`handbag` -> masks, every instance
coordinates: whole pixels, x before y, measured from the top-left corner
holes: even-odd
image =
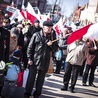
[[[22,87],[24,87],[25,89],[26,85],[26,84],[29,72],[29,71],[28,67],[25,71],[24,69],[23,79],[23,82]]]
[[[24,71],[21,71],[18,75],[17,85],[18,87],[22,87],[23,81],[23,77]]]
[[[56,60],[59,60],[60,61],[62,57],[62,52],[63,51],[59,50],[55,53]]]

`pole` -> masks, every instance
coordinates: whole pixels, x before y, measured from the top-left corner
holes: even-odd
[[[22,3],[25,7],[27,6],[27,2],[30,0],[23,0]]]
[[[55,9],[57,0],[55,0],[54,6],[53,7],[53,11],[52,11],[54,15],[54,13]]]

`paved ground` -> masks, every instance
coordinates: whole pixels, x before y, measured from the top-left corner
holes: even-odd
[[[88,86],[84,87],[83,85],[82,87],[82,77],[79,76],[78,79],[75,89],[75,92],[77,93],[71,93],[68,91],[63,91],[59,90],[63,87],[63,82],[62,84],[64,72],[62,71],[61,70],[61,74],[47,74],[44,85],[41,97],[39,98],[98,98],[98,72],[96,71],[95,75],[95,79],[94,83],[97,87],[96,88]],[[23,94],[25,90],[23,89],[25,88],[18,87],[16,90],[14,98],[23,98]],[[31,98],[33,98],[32,96]]]
[[[98,72],[96,71],[94,84],[97,86],[96,88],[88,86],[84,87],[83,85],[82,87],[82,80],[81,82],[82,78],[82,77],[79,76],[78,79],[75,90],[76,93],[71,93],[68,91],[62,91],[59,89],[63,87],[63,82],[62,84],[63,78],[64,72],[63,72],[60,74],[59,75],[55,74],[51,75],[50,77],[46,79],[43,90],[41,98],[98,98]]]

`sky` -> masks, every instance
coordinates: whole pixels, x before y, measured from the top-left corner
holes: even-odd
[[[69,17],[74,11],[77,6],[77,5],[81,6],[88,3],[90,1],[88,0],[57,0],[57,1],[57,5],[58,3],[61,8],[61,14],[62,14],[67,17]],[[48,0],[46,1],[50,4],[55,4],[55,2],[56,0]]]

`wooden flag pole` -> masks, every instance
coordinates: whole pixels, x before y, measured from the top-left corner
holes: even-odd
[[[53,40],[52,39],[52,43],[53,43],[57,41],[64,38],[64,37],[60,37],[60,38]],[[67,36],[71,34],[66,34],[65,38]]]
[[[53,40],[52,43],[53,43],[61,39],[63,39],[63,37],[60,37],[60,38]]]

